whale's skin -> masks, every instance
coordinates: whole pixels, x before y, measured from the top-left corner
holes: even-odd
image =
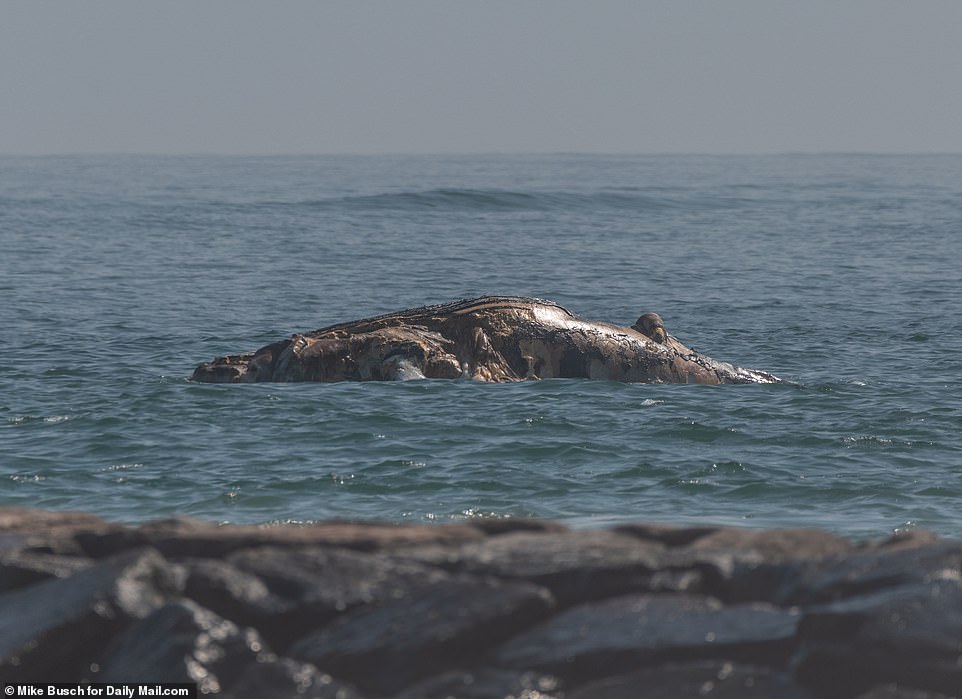
[[[743,368],[714,360],[689,348],[667,333],[657,314],[645,314],[631,327],[582,319],[556,303],[547,300],[509,296],[488,296],[402,311],[334,325],[289,337],[246,354],[222,356],[198,366],[191,377],[194,381],[218,383],[265,382],[402,380],[422,378],[467,379],[496,382],[557,378],[590,378],[635,383],[683,383],[716,384],[782,383],[780,379],[767,372]]]

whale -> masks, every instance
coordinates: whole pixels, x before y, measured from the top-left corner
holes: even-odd
[[[785,382],[770,373],[715,360],[688,347],[668,332],[659,313],[643,313],[631,326],[584,319],[550,300],[513,296],[484,296],[400,311],[336,324],[305,333],[296,333],[251,352],[221,356],[197,366],[191,380],[210,383],[372,381],[424,379],[466,379],[485,382],[510,382],[557,378],[610,380],[628,383],[715,384],[769,384]]]

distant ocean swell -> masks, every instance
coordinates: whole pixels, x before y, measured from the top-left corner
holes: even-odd
[[[586,193],[582,192],[550,191],[541,192],[492,189],[441,189],[410,191],[295,201],[262,201],[252,204],[253,208],[272,207],[284,208],[295,207],[323,210],[386,211],[423,211],[436,210],[450,212],[462,211],[549,212],[606,210],[647,211],[706,209],[736,209],[750,204],[750,200],[735,196],[722,196],[710,197],[702,193],[679,191],[601,191]]]

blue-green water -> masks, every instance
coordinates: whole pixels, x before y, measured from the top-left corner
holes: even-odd
[[[438,521],[485,516],[554,518],[583,527],[633,520],[820,527],[860,537],[916,526],[962,535],[962,156],[541,157],[314,157],[292,158],[130,157],[0,158],[0,504],[88,510],[129,523],[182,513],[216,521],[255,522],[343,518]],[[673,335],[713,357],[776,372],[797,386],[655,386],[569,380],[503,385],[436,381],[354,384],[201,385],[186,380],[196,363],[342,320],[485,293],[548,297],[589,318],[629,323],[645,310],[659,311]]]

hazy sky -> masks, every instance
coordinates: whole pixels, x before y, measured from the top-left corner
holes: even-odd
[[[549,0],[370,0],[249,2],[242,0],[0,0],[0,153],[385,153],[505,152],[744,153],[800,151],[962,152],[962,0],[901,0]]]

